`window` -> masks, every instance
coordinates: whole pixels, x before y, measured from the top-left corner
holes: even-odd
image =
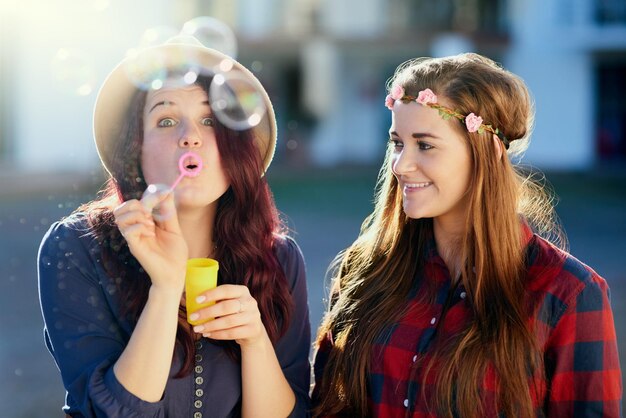
[[[619,60],[613,59],[608,62],[601,62],[596,68],[596,95],[597,99],[596,112],[596,148],[598,157],[602,160],[626,160],[626,103],[624,99],[626,95],[626,56]]]

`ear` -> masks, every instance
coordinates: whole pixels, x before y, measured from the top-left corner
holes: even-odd
[[[502,160],[503,149],[503,145],[501,141],[498,137],[497,135],[493,134],[492,133],[493,145],[495,147],[496,155],[498,156],[498,160]]]

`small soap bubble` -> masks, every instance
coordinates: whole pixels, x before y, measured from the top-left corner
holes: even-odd
[[[25,218],[20,218],[19,223],[22,224],[26,224],[26,222],[27,222]]]
[[[236,59],[237,51],[237,41],[234,32],[223,22],[217,19],[207,16],[200,16],[185,22],[180,34],[194,36],[200,43],[206,47],[214,49]]]
[[[156,26],[158,27],[147,28],[143,33],[140,39],[138,47],[140,50],[160,45],[164,43],[169,39],[177,35],[177,31],[173,28],[168,26]]]
[[[114,295],[116,293],[117,289],[118,288],[114,285],[110,284],[108,286],[107,284],[106,290],[110,295]]]
[[[17,369],[15,369],[15,375],[19,377],[21,377],[23,374],[23,370],[19,368]]]
[[[248,78],[236,71],[232,71],[222,74],[218,74],[214,77],[209,90],[209,99],[212,110],[221,123],[233,130],[244,130],[252,128],[258,125],[261,121],[267,110],[263,97],[258,88],[250,82]]]
[[[167,86],[178,87],[191,85],[195,82],[200,71],[200,67],[194,55],[185,49],[174,49],[150,48],[162,44],[178,34],[174,29],[167,27],[150,28],[144,32],[138,48],[129,50],[126,55],[128,59],[125,61],[124,68],[130,80],[134,85],[143,90],[157,90]]]
[[[98,305],[98,298],[94,296],[89,296],[87,299],[88,304],[89,304],[94,307],[97,307]]]
[[[258,73],[262,71],[263,69],[263,63],[260,61],[253,61],[250,67],[253,72]]]
[[[95,85],[96,73],[92,64],[82,52],[76,49],[62,48],[57,51],[50,64],[53,77],[57,82],[58,86],[69,93],[81,96],[86,96],[92,93]]]
[[[298,143],[296,140],[292,139],[291,139],[287,141],[286,145],[287,149],[291,150],[292,151],[298,148]]]

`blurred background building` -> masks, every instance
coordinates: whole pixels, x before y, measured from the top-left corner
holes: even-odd
[[[626,2],[622,0],[340,0],[193,0],[134,2],[107,0],[60,0],[30,4],[31,0],[2,5],[0,21],[0,170],[15,174],[61,171],[101,174],[91,135],[91,114],[97,89],[110,69],[131,49],[138,47],[148,27],[161,36],[178,31],[186,20],[202,15],[214,16],[234,29],[239,41],[239,60],[253,70],[268,89],[278,114],[280,142],[276,162],[292,166],[334,166],[340,164],[379,164],[386,139],[390,115],[383,105],[386,81],[400,62],[418,56],[440,56],[473,50],[491,57],[522,77],[530,87],[538,108],[534,138],[524,162],[546,169],[569,170],[587,169],[611,161],[626,161],[626,33]]]
[[[277,203],[306,257],[312,329],[317,329],[324,307],[326,269],[334,256],[356,238],[360,224],[371,209],[373,189],[387,139],[390,116],[384,105],[385,84],[399,63],[420,56],[438,56],[474,51],[489,56],[522,77],[530,87],[538,111],[532,145],[522,161],[546,171],[561,201],[557,209],[570,238],[572,254],[595,268],[609,282],[623,369],[626,364],[626,187],[626,0],[50,0],[0,0],[0,405],[4,418],[60,418],[64,391],[59,374],[44,346],[37,292],[36,254],[38,246],[49,225],[92,197],[104,178],[92,139],[92,112],[97,90],[110,70],[131,50],[164,41],[195,16],[212,16],[228,24],[238,37],[238,59],[258,76],[269,92],[278,117],[279,140],[276,158],[268,175]]]

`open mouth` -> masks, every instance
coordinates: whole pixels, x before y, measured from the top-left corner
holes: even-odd
[[[180,157],[179,164],[179,168],[184,175],[192,177],[199,175],[203,165],[202,160],[197,154],[191,152],[187,152]]]

